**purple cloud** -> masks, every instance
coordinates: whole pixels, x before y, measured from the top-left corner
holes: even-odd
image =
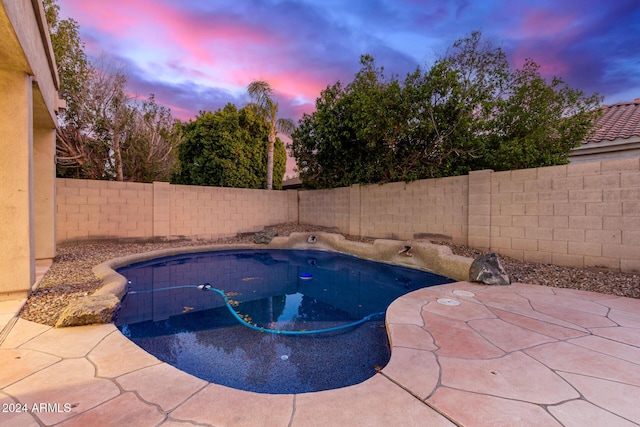
[[[216,110],[231,102],[242,107],[248,100],[245,87],[254,79],[267,79],[275,90],[282,116],[296,120],[314,109],[315,100],[324,88],[338,81],[349,82],[360,67],[360,54],[371,54],[387,73],[402,76],[418,67],[428,68],[455,41],[476,30],[505,50],[513,66],[521,66],[527,57],[540,64],[543,75],[561,77],[572,87],[583,90],[588,95],[598,91],[608,104],[640,98],[640,3],[634,0],[543,0],[520,2],[505,0],[428,2],[424,0],[189,0],[112,0],[108,2],[90,2],[83,0],[59,0],[62,18],[71,17],[79,23],[88,54],[95,58],[105,53],[126,67],[129,93],[145,98],[153,93],[159,103],[171,109],[174,116],[182,120],[194,118],[201,110]],[[292,174],[293,163],[290,158],[287,173]]]

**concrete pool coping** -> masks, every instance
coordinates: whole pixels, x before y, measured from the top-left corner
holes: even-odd
[[[202,381],[156,359],[128,340],[111,324],[56,328],[18,319],[0,344],[0,410],[0,425],[114,425],[167,426],[190,425],[239,426],[395,426],[454,425],[477,426],[514,425],[640,425],[640,407],[636,401],[640,391],[640,300],[584,291],[518,284],[496,288],[463,281],[416,290],[393,301],[387,312],[386,323],[392,349],[391,360],[378,374],[362,383],[340,389],[293,395],[268,395],[241,391]],[[12,308],[0,303],[0,314]]]
[[[93,268],[97,277],[103,280],[104,286],[95,293],[100,294],[113,294],[119,298],[123,297],[126,289],[126,279],[113,270],[129,264],[167,256],[198,252],[238,249],[312,249],[339,252],[356,256],[365,259],[409,267],[432,272],[457,280],[467,280],[472,259],[452,254],[451,248],[422,241],[401,241],[385,239],[376,239],[372,244],[348,240],[340,234],[322,232],[314,233],[303,233],[295,232],[286,237],[276,237],[268,244],[231,244],[177,247],[126,256],[105,262]],[[406,245],[412,248],[409,256],[400,253]],[[308,241],[311,236],[315,237],[313,244]]]
[[[102,280],[103,286],[91,295],[75,300],[65,309],[56,323],[56,327],[78,326],[95,323],[108,323],[126,291],[127,279],[114,270],[124,266],[156,258],[189,253],[238,249],[310,249],[339,252],[370,260],[408,267],[436,273],[455,280],[467,280],[473,259],[454,255],[449,247],[434,244],[424,241],[401,241],[385,239],[376,239],[372,244],[348,240],[343,235],[323,232],[313,233],[303,233],[295,232],[286,237],[276,237],[268,244],[228,244],[176,247],[125,256],[104,262],[94,267],[93,271],[97,278]]]

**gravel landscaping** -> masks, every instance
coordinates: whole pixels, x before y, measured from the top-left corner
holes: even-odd
[[[173,247],[233,243],[252,243],[253,232],[213,241],[177,241],[161,243],[125,243],[117,242],[93,243],[58,246],[58,253],[50,269],[43,279],[38,289],[30,295],[20,314],[22,318],[39,323],[53,326],[61,313],[72,299],[90,294],[101,286],[101,282],[93,275],[92,268],[96,265],[111,259],[133,254]],[[598,269],[563,267],[544,264],[525,263],[511,258],[498,255],[512,282],[516,282],[585,290],[636,298],[640,298],[640,274],[621,273]],[[316,232],[321,231],[338,232],[334,229],[289,223],[272,226],[265,229],[277,231],[279,236],[287,236],[292,232]],[[466,246],[452,244],[448,242],[432,242],[449,246],[455,254],[474,258],[484,252]],[[374,239],[346,237],[348,239],[371,243]]]

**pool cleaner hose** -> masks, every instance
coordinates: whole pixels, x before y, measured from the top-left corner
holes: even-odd
[[[314,330],[303,330],[297,331],[272,329],[260,327],[250,323],[243,319],[233,307],[231,298],[230,300],[223,290],[215,288],[209,283],[198,285],[191,285],[159,288],[139,291],[128,291],[127,294],[139,294],[158,291],[169,290],[173,290],[183,288],[196,288],[205,291],[211,291],[217,293],[224,298],[225,305],[238,322],[251,329],[262,332],[285,335],[307,335],[325,333],[339,331],[357,326],[371,320],[375,317],[384,315],[384,311],[368,315],[359,320],[346,324],[330,328]]]
[[[297,331],[270,329],[257,326],[246,321],[236,312],[231,303],[231,301],[227,296],[224,291],[218,289],[207,283],[197,287],[205,291],[212,291],[217,293],[223,297],[225,304],[231,313],[240,323],[249,328],[262,332],[285,335],[307,335],[323,333],[333,332],[357,326],[371,320],[374,317],[384,315],[384,312],[373,313],[357,321],[353,322],[347,324],[329,328],[316,330],[305,330]]]

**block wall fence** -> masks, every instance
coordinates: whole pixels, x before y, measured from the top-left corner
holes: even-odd
[[[601,267],[628,272],[640,272],[640,158],[498,172],[476,171],[464,176],[377,185],[357,185],[329,190],[273,191],[174,185],[158,182],[150,184],[64,179],[57,179],[57,209],[56,230],[58,243],[83,240],[116,239],[210,239],[259,230],[264,226],[287,222],[334,227],[343,233],[361,237],[444,240],[486,249],[521,260],[577,267]]]
[[[486,249],[521,260],[574,267],[600,267],[627,272],[640,272],[640,158],[498,172],[487,170],[473,172],[465,176],[378,185],[355,186],[328,190],[300,191],[299,196],[299,223],[338,227],[341,232],[363,237],[444,240]]]
[[[238,233],[256,231],[267,225],[298,221],[297,191],[268,191],[264,190],[173,185],[163,182],[155,182],[151,184],[57,178],[56,183],[56,243],[63,243],[92,240],[116,239],[147,240],[208,239],[233,236]]]

